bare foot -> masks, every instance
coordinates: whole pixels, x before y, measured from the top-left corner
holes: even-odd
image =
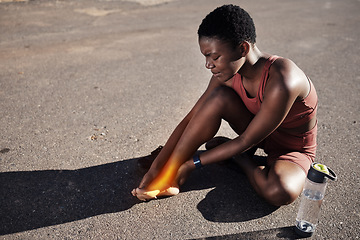
[[[132,190],[132,195],[137,197],[140,200],[145,201],[153,199],[156,199],[157,197],[172,196],[179,194],[179,186],[183,184],[186,180],[192,171],[195,167],[192,161],[193,160],[190,160],[181,165],[178,171],[175,179],[173,183],[168,185],[171,187],[169,187],[164,190],[147,190],[146,187],[138,188]]]
[[[147,191],[144,189],[138,189],[140,188],[133,189],[132,194],[134,196],[136,196],[139,200],[146,201],[153,199],[156,199],[157,197],[174,196],[178,194],[179,192],[179,188],[177,187],[170,187],[167,189],[162,191],[158,190]]]

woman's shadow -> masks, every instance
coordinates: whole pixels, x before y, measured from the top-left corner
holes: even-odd
[[[0,235],[4,235],[83,219],[101,214],[118,212],[126,210],[140,202],[130,194],[131,189],[139,183],[143,173],[138,170],[137,159],[130,159],[117,162],[75,170],[59,170],[4,172],[0,173]],[[198,205],[198,209],[207,220],[219,222],[231,222],[244,221],[264,216],[276,210],[256,196],[243,175],[233,169],[216,165],[211,165],[199,171],[195,171],[187,182],[182,188],[182,192],[210,188],[214,188]]]
[[[266,201],[259,197],[251,186],[245,175],[238,166],[231,162],[222,165],[214,164],[194,172],[182,188],[182,192],[198,189],[213,188],[204,199],[200,201],[197,207],[205,219],[215,222],[242,222],[263,217],[273,212],[278,208],[267,203]]]
[[[0,235],[24,231],[78,220],[102,214],[123,211],[129,208],[139,202],[130,193],[131,189],[138,184],[141,177],[139,174],[134,174],[136,166],[136,159],[130,159],[117,162],[75,170],[56,170],[34,171],[12,172],[4,172],[0,173],[0,209]]]

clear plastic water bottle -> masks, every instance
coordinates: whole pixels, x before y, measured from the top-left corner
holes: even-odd
[[[325,193],[327,182],[327,178],[332,180],[336,180],[336,174],[329,168],[322,164],[318,163],[313,163],[310,168],[306,179],[301,197],[299,210],[296,219],[295,230],[300,236],[305,237],[310,237],[314,233],[317,224],[321,206]]]

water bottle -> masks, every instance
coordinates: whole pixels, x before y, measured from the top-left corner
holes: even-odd
[[[327,183],[327,179],[336,180],[336,175],[331,169],[324,165],[319,163],[313,163],[310,168],[307,175],[301,197],[299,209],[296,219],[295,232],[303,237],[311,237],[315,230],[318,220],[320,209],[325,193]]]

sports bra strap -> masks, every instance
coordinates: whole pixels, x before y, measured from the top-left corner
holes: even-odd
[[[262,76],[261,83],[258,94],[258,96],[261,102],[263,101],[263,96],[265,88],[266,83],[268,78],[269,73],[269,69],[272,64],[280,57],[276,55],[273,55],[269,57],[264,65],[264,68]]]

